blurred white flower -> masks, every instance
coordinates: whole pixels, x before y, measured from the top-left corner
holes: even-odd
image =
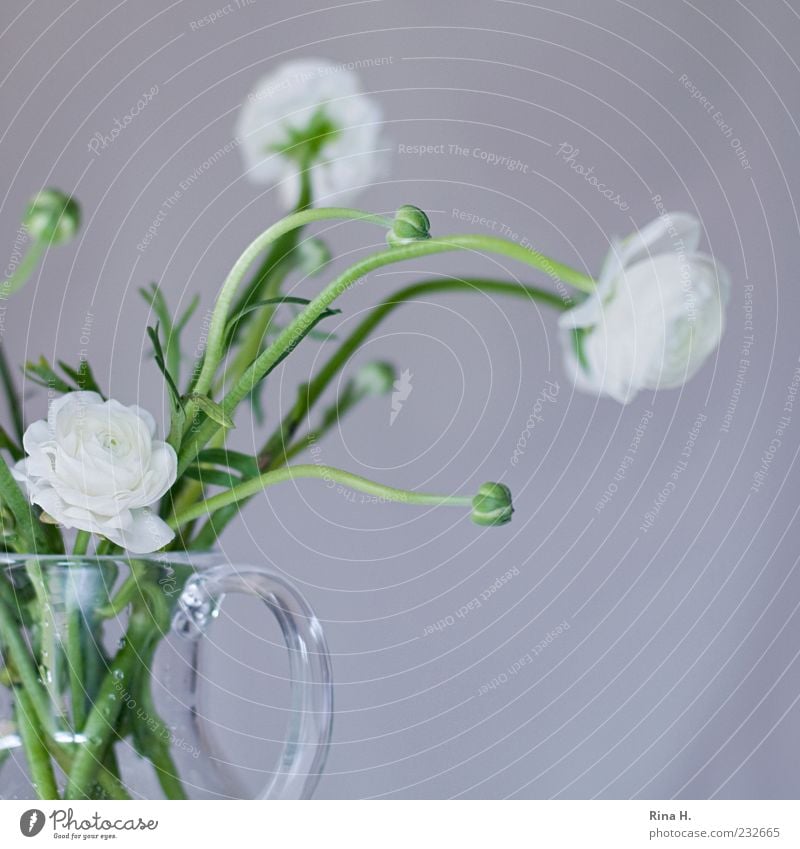
[[[294,206],[299,198],[301,170],[310,166],[313,197],[327,203],[334,194],[336,203],[341,203],[375,180],[383,171],[385,152],[381,152],[382,113],[377,102],[362,93],[356,74],[326,60],[306,59],[286,63],[260,81],[248,97],[241,111],[236,129],[249,177],[256,183],[278,184],[283,203],[288,207]]]
[[[97,533],[134,553],[149,553],[167,544],[174,536],[173,530],[148,507],[164,495],[176,479],[177,458],[171,446],[155,439],[156,427],[151,414],[136,406],[127,407],[114,400],[105,401],[95,392],[71,392],[51,403],[47,419],[33,422],[24,434],[23,445],[28,457],[15,465],[13,476],[25,485],[31,502],[37,504],[52,518],[66,527]]]
[[[610,396],[623,404],[630,402],[638,390],[678,387],[692,377],[719,343],[724,327],[724,311],[730,287],[729,274],[708,255],[697,252],[701,235],[701,224],[692,214],[664,214],[624,240],[613,245],[604,263],[595,293],[559,318],[568,370],[581,390]]]

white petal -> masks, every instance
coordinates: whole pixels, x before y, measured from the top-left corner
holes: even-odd
[[[62,412],[73,413],[79,411],[80,407],[102,404],[103,400],[99,394],[91,391],[78,391],[67,393],[51,402],[48,411],[48,424],[52,432],[55,432],[56,420]]]
[[[628,267],[642,260],[666,253],[686,256],[696,251],[700,241],[702,230],[699,220],[689,213],[669,213],[660,216],[626,238],[620,245],[620,259],[623,267]]]
[[[157,426],[154,417],[145,409],[137,405],[133,405],[127,408],[142,420],[145,424],[148,432],[151,438],[155,438],[157,431]]]
[[[175,536],[174,531],[159,517],[149,509],[144,508],[131,511],[132,521],[127,527],[114,529],[110,528],[105,529],[104,533],[107,538],[118,545],[133,553],[142,554],[150,553],[161,548],[170,542]]]
[[[602,307],[602,301],[599,294],[591,294],[583,301],[576,306],[564,312],[559,316],[558,323],[559,327],[563,329],[588,328],[594,326],[601,320],[603,308]]]
[[[724,327],[724,313],[730,287],[730,279],[727,270],[705,254],[694,254],[690,262],[690,285],[685,287],[685,300],[684,309],[674,314],[666,330],[661,355],[641,377],[642,385],[655,389],[679,387],[696,374],[709,356],[718,346]]]
[[[296,204],[300,183],[296,162],[273,149],[285,143],[291,131],[305,129],[313,115],[321,109],[339,134],[324,145],[310,177],[315,200],[326,202],[334,195],[339,203],[375,179],[382,155],[376,154],[381,125],[381,109],[372,99],[362,94],[355,74],[325,60],[313,59],[287,63],[260,81],[242,107],[236,129],[248,177],[258,183],[276,185],[283,204],[290,206]],[[355,163],[347,162],[354,157]]]
[[[149,467],[142,476],[140,486],[136,492],[132,493],[132,497],[125,500],[126,506],[132,508],[145,507],[159,500],[170,488],[177,478],[177,456],[172,446],[164,442],[154,442]]]

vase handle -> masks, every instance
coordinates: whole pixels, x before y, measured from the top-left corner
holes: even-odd
[[[303,597],[281,577],[260,568],[225,565],[198,573],[188,580],[180,597],[175,626],[186,634],[188,629],[204,634],[211,618],[215,616],[226,594],[239,593],[260,599],[277,619],[288,651],[292,706],[287,733],[277,770],[269,783],[255,798],[262,799],[305,799],[311,797],[319,780],[329,748],[333,717],[333,690],[329,655],[321,625]]]

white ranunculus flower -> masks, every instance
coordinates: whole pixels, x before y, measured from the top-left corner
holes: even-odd
[[[313,197],[327,202],[334,194],[339,204],[375,179],[383,172],[384,153],[379,152],[382,115],[379,104],[361,92],[357,75],[323,59],[306,59],[286,63],[260,81],[248,97],[240,113],[236,128],[249,178],[258,183],[278,184],[282,200],[289,207],[296,205],[300,187],[299,171],[310,166]]]
[[[174,531],[148,507],[164,495],[176,479],[177,457],[171,445],[155,439],[156,427],[152,415],[137,406],[127,407],[114,400],[105,401],[95,392],[71,392],[51,403],[47,419],[33,422],[24,433],[23,444],[28,457],[17,463],[13,470],[15,478],[24,484],[31,502],[37,504],[51,517],[66,527],[97,533],[134,553],[149,553],[162,547],[174,537]]]
[[[639,389],[660,389],[680,386],[693,376],[720,341],[724,325],[724,312],[730,287],[729,273],[709,256],[697,251],[701,235],[701,223],[691,214],[680,213],[661,216],[613,247],[606,258],[595,293],[560,317],[567,366],[580,390],[608,395],[622,403],[629,403]]]

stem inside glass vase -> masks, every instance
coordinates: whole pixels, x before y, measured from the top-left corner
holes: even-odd
[[[28,557],[21,557],[0,573],[0,649],[3,661],[2,680],[11,708],[1,739],[0,767],[12,758],[26,770],[33,789],[41,799],[125,799],[133,795],[122,762],[149,770],[166,799],[188,798],[174,752],[175,735],[160,713],[153,695],[153,666],[157,649],[170,628],[174,605],[192,569],[185,564],[166,564],[155,561],[88,557]]]

